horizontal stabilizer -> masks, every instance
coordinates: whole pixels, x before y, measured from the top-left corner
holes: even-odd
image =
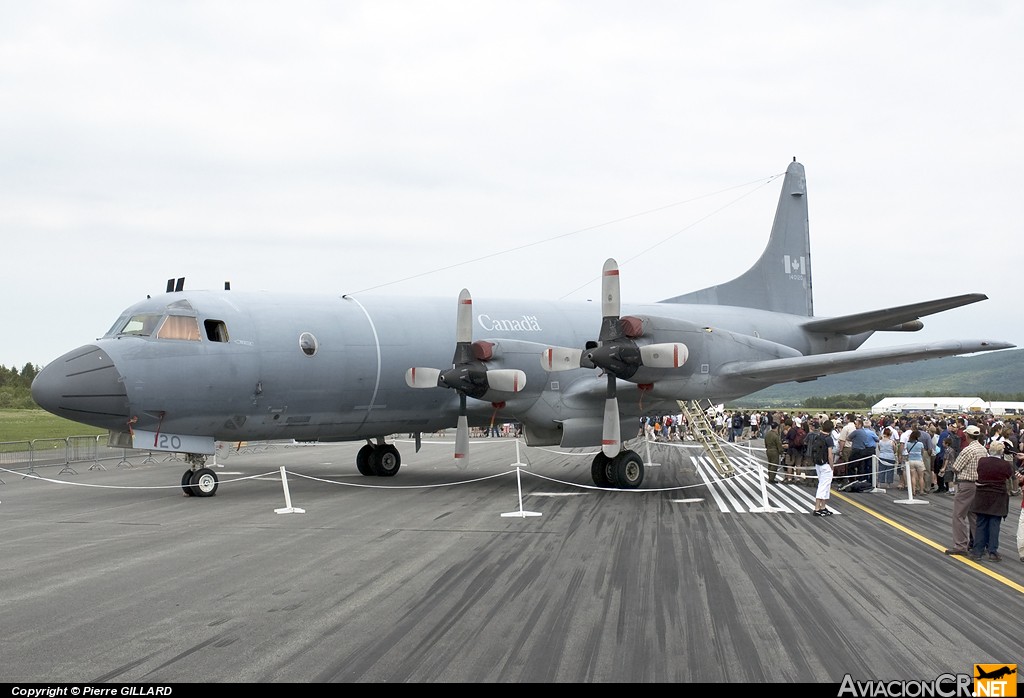
[[[893,365],[929,359],[988,351],[1014,348],[1013,343],[979,340],[949,340],[937,342],[885,348],[833,353],[757,361],[739,361],[726,364],[720,368],[719,374],[724,377],[744,377],[766,385],[780,382],[809,380],[828,375],[888,365]]]
[[[801,325],[804,329],[811,332],[834,333],[853,335],[865,332],[892,330],[916,331],[922,327],[921,323],[915,322],[922,317],[988,299],[985,294],[975,293],[928,301],[886,309],[836,317],[809,320]]]

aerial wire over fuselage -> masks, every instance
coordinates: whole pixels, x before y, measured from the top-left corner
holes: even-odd
[[[787,173],[783,172],[741,184],[673,203],[649,209],[557,235],[440,267],[436,267],[416,274],[344,294],[346,296],[381,289],[440,272],[446,271],[559,240],[619,223],[719,195],[731,191],[757,185],[757,186],[704,216],[679,229],[634,255],[626,259],[624,263],[631,262],[677,236],[727,209],[761,189]],[[599,275],[588,280],[584,283],[558,299],[562,300],[593,282],[601,280]]]

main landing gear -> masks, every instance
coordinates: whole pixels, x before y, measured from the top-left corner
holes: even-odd
[[[599,451],[592,461],[592,479],[599,488],[637,489],[644,479],[644,464],[642,458],[635,452],[631,450],[622,450],[614,457],[610,457]]]
[[[356,464],[359,471],[362,475],[371,476],[392,477],[398,473],[401,465],[401,457],[399,451],[394,445],[381,442],[374,444],[368,442],[358,452],[356,458]]]
[[[198,454],[186,454],[186,461],[192,466],[182,475],[181,484],[185,496],[211,497],[215,495],[219,485],[218,479],[214,471],[205,467],[206,456]]]

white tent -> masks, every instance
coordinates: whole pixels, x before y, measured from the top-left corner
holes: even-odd
[[[1000,402],[994,401],[989,403],[989,408],[993,415],[1024,415],[1024,402]]]
[[[954,414],[974,412],[984,412],[989,408],[989,404],[978,397],[886,397],[871,407],[871,412],[878,414]]]

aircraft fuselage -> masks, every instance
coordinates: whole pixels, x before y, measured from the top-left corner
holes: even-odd
[[[279,295],[233,291],[191,291],[159,295],[128,308],[105,336],[58,359],[45,368],[33,391],[41,405],[64,416],[116,432],[133,430],[209,436],[224,441],[294,438],[298,440],[351,440],[404,432],[430,432],[455,426],[459,395],[450,390],[412,390],[403,381],[405,370],[414,365],[450,367],[454,344],[454,308],[448,299]],[[675,400],[710,398],[721,401],[765,387],[756,378],[726,381],[716,378],[718,366],[738,359],[777,358],[813,352],[815,339],[799,328],[800,317],[719,306],[650,304],[624,307],[622,313],[646,318],[643,342],[682,341],[690,351],[686,364],[670,371],[651,369],[621,386],[620,398],[624,422],[645,412],[676,411]],[[547,345],[584,346],[600,330],[596,304],[478,299],[473,315],[473,338],[495,343],[495,356],[487,367],[520,368],[527,376],[525,389],[515,394],[489,394],[468,404],[470,424],[487,424],[502,401],[498,418],[523,419],[532,414],[534,441],[557,444],[561,421],[584,414],[592,405],[580,404],[605,391],[606,380],[594,370],[581,369],[549,375],[539,360]],[[179,318],[199,328],[179,338],[121,332],[127,320],[148,315]]]

